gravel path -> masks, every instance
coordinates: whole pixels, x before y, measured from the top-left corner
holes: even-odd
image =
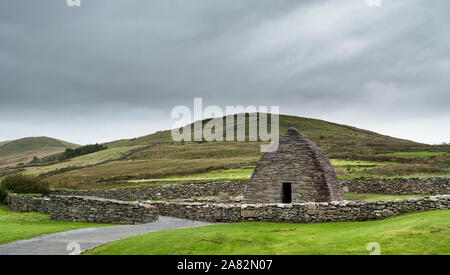
[[[82,252],[110,242],[129,237],[146,233],[151,232],[169,229],[177,229],[195,227],[210,225],[209,223],[194,221],[169,217],[160,216],[158,221],[146,224],[138,225],[123,225],[100,228],[91,228],[81,229],[58,233],[45,235],[26,240],[18,241],[0,246],[0,255],[71,255],[78,254]]]

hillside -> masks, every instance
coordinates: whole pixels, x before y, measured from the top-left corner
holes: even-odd
[[[12,142],[10,141],[0,141],[0,147],[6,144]]]
[[[7,142],[0,145],[0,176],[18,172],[43,177],[55,187],[76,188],[110,188],[150,184],[154,182],[161,183],[185,182],[203,180],[248,179],[262,154],[260,148],[261,142],[174,142],[171,137],[171,130],[166,130],[142,137],[105,143],[109,149],[63,161],[55,160],[30,167],[16,165],[22,163],[29,163],[35,155],[40,158],[59,153],[68,148],[76,147],[77,145],[46,137],[30,138]],[[295,127],[314,141],[327,154],[341,179],[367,176],[388,177],[417,175],[421,176],[450,175],[450,146],[433,146],[395,138],[353,127],[315,119],[281,115],[280,120],[280,135],[284,134],[289,127]],[[203,120],[204,125],[211,120]],[[248,118],[246,123],[248,135]]]
[[[49,173],[49,169],[45,169],[45,178],[55,186],[71,188],[114,187],[120,185],[130,185],[130,180],[138,181],[176,176],[187,179],[196,178],[188,175],[200,175],[204,178],[206,173],[227,169],[244,167],[246,173],[250,173],[262,154],[260,150],[261,142],[173,142],[169,130],[137,138],[106,143],[109,148],[128,148],[141,145],[142,149],[115,160],[94,164],[84,167],[69,169],[63,169]],[[447,173],[449,157],[450,147],[433,146],[395,138],[345,125],[341,125],[320,120],[290,116],[280,116],[280,135],[284,133],[289,127],[295,127],[314,141],[331,157],[340,177],[362,176],[367,174],[377,176],[392,176],[425,173],[443,174]],[[425,151],[439,151],[446,154],[432,159],[433,154],[426,158],[407,157],[394,154],[398,152],[422,152]],[[235,176],[235,170],[229,173],[231,177]],[[40,172],[44,172],[44,168],[39,168]],[[93,155],[92,159],[100,159]],[[34,174],[40,173],[35,170]]]
[[[27,163],[31,161],[34,156],[41,158],[62,152],[68,148],[74,148],[80,146],[75,144],[47,137],[28,137],[12,141],[0,143],[0,167],[14,166],[20,163]]]
[[[349,152],[356,151],[359,153],[363,151],[372,151],[376,150],[386,152],[404,151],[404,149],[413,150],[417,148],[429,147],[428,145],[417,143],[412,141],[394,138],[354,127],[338,124],[316,119],[292,116],[284,115],[280,115],[280,135],[284,135],[289,127],[294,127],[317,143],[321,148],[329,153],[340,152]],[[129,146],[146,145],[154,143],[172,143],[171,133],[170,129],[149,135],[137,138],[106,143],[109,148],[116,147]],[[248,136],[248,116],[245,122]],[[204,120],[204,124],[211,120]],[[235,130],[238,126],[236,122]],[[224,125],[224,134],[226,130]],[[193,129],[193,124],[190,128]]]

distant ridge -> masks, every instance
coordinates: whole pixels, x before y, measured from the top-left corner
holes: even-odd
[[[0,142],[0,167],[14,166],[20,163],[26,163],[32,160],[34,156],[41,158],[51,155],[59,153],[69,148],[75,148],[79,146],[79,145],[65,141],[60,140],[48,137],[29,137],[16,140]]]
[[[349,147],[390,147],[397,148],[405,146],[408,147],[425,146],[427,145],[408,140],[396,138],[384,135],[371,131],[361,129],[351,126],[339,124],[317,119],[285,115],[280,115],[279,119],[280,123],[280,135],[284,135],[291,126],[297,129],[327,151],[349,151],[347,149],[353,150]],[[146,145],[154,143],[168,143],[172,142],[170,129],[141,137],[130,139],[126,139],[105,143],[109,147],[118,147],[127,146]],[[245,122],[248,129],[248,117]],[[203,124],[211,120],[205,119]]]
[[[167,130],[137,138],[120,140],[103,144],[109,149],[84,156],[86,159],[71,163],[60,163],[40,169],[30,168],[27,172],[38,173],[55,186],[66,188],[108,188],[131,185],[136,186],[141,184],[140,180],[158,179],[171,176],[182,177],[186,175],[209,173],[213,174],[224,169],[238,169],[225,179],[234,178],[235,172],[239,175],[241,168],[254,166],[262,156],[261,148],[262,142],[174,142],[171,137],[171,131]],[[384,154],[399,152],[446,151],[450,152],[450,148],[443,148],[395,138],[350,126],[309,118],[280,115],[280,135],[284,135],[289,128],[293,127],[312,140],[325,152],[328,158],[340,160],[340,176],[369,175],[369,170],[374,172],[370,176],[383,173],[387,175],[410,174],[425,171],[443,173],[444,170],[419,159],[395,159]],[[446,165],[446,158],[442,159],[436,159],[440,165]],[[202,120],[203,124],[208,123],[211,119]],[[394,165],[383,165],[388,162],[396,163]],[[370,163],[370,161],[378,162],[380,166]],[[362,164],[358,164],[361,160],[369,162]],[[106,159],[105,155],[116,156]],[[100,160],[96,163],[91,161],[96,159]],[[128,180],[137,180],[129,183]],[[224,133],[228,130],[224,128]],[[346,165],[350,163],[356,165]]]

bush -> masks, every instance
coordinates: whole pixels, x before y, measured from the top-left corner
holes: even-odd
[[[21,194],[39,194],[48,195],[50,192],[49,185],[50,184],[35,177],[33,177],[19,174],[15,175],[7,176],[2,182],[2,187],[14,193]]]
[[[0,205],[5,204],[6,204],[7,190],[5,188],[1,187],[0,188]]]

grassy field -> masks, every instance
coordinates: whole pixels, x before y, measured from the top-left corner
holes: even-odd
[[[217,180],[248,180],[251,173],[248,168],[243,171],[232,170],[255,165],[262,155],[260,151],[261,142],[194,142],[176,143],[171,140],[170,131],[162,131],[147,136],[125,140],[120,140],[105,144],[111,149],[62,162],[45,166],[10,169],[0,169],[0,176],[19,172],[40,175],[51,183],[52,187],[80,189],[90,189],[105,186],[109,188],[124,186],[130,180],[138,184],[167,181],[173,183],[179,180],[182,184],[188,181]],[[349,126],[332,123],[320,120],[282,115],[280,119],[280,134],[284,134],[289,127],[295,127],[310,138],[327,153],[340,179],[347,179],[365,177],[404,177],[412,175],[428,176],[433,175],[450,175],[450,146],[432,146],[386,136]],[[0,151],[6,147],[24,149],[36,144],[33,139],[24,139],[19,147],[16,140],[0,146]],[[122,157],[122,153],[139,146],[150,146],[144,150]],[[24,157],[28,162],[33,156],[33,152]],[[43,146],[51,141],[42,139]]]
[[[67,161],[52,165],[44,166],[30,167],[25,169],[24,174],[34,175],[35,176],[62,169],[69,168],[76,168],[74,167],[80,168],[92,165],[111,160],[117,159],[121,157],[125,154],[140,147],[138,146],[131,146],[129,147],[124,147],[112,148],[85,155],[80,156],[74,158]]]
[[[142,187],[147,185],[160,184],[190,183],[197,182],[228,181],[248,181],[251,177],[255,166],[243,166],[242,168],[238,168],[214,170],[209,172],[192,174],[189,175],[164,177],[153,179],[149,179],[129,180],[125,182],[121,182],[121,186],[126,186],[128,182],[130,187]],[[391,162],[355,161],[330,159],[331,163],[337,171],[338,176],[341,180],[346,179],[357,178],[362,176],[377,177],[382,177],[376,175],[370,174],[370,169],[394,164]],[[433,177],[437,176],[444,177],[450,177],[449,173],[440,175],[434,174],[417,174],[413,177]],[[411,177],[409,176],[395,176],[398,177]],[[350,169],[350,173],[348,173],[348,169]]]
[[[105,225],[92,223],[70,222],[54,221],[50,220],[50,216],[38,213],[18,213],[9,211],[6,207],[0,205],[0,244],[26,239],[45,234],[60,232],[77,229],[92,227],[107,226]]]
[[[336,168],[347,167],[372,167],[385,165],[389,165],[396,164],[393,162],[384,162],[372,161],[352,160],[351,160],[350,160],[330,159],[331,164]]]
[[[201,181],[205,180],[220,181],[233,181],[231,180],[244,181],[249,180],[254,170],[255,166],[248,165],[241,168],[227,169],[215,170],[210,172],[200,173],[182,176],[175,176],[159,178],[155,179],[151,179],[129,180],[128,182],[134,183],[153,182],[171,182],[194,181],[196,180]],[[380,166],[392,164],[391,162],[384,162],[362,161],[355,161],[343,160],[331,159],[330,162],[336,168],[334,169],[351,167],[353,169],[361,169],[371,167],[369,168]]]
[[[249,166],[242,168],[231,169],[219,170],[215,170],[210,172],[188,175],[180,177],[181,176],[175,176],[163,178],[155,179],[130,180],[127,182],[133,183],[137,183],[156,182],[154,183],[163,182],[181,182],[188,181],[186,182],[203,181],[248,181],[252,174],[255,167],[253,166]]]
[[[12,141],[4,142],[0,144],[0,167],[13,166],[17,165],[19,163],[27,163],[31,161],[34,156],[41,158],[58,153],[62,152],[68,148],[74,148],[79,145],[73,144],[68,142],[46,137],[30,137]]]
[[[88,255],[133,255],[137,254],[154,255],[248,255],[305,254],[357,254],[367,255],[371,252],[366,250],[367,243],[376,242],[380,244],[382,255],[397,254],[422,254],[426,255],[435,254],[450,254],[450,210],[444,210],[406,215],[377,221],[361,222],[348,222],[313,224],[255,223],[222,224],[190,229],[172,230],[156,232],[133,237],[108,244],[87,252]]]
[[[79,181],[83,177],[88,182],[91,178],[95,179],[96,174],[100,167],[93,167],[90,169],[75,170],[71,172],[53,176],[52,178],[57,178],[59,182],[55,187],[90,189],[133,188],[155,185],[197,183],[225,181],[238,181],[245,182],[250,179],[255,167],[254,165],[243,166],[240,168],[220,169],[220,163],[223,163],[221,159],[214,161],[205,160],[198,163],[198,167],[191,167],[192,171],[202,168],[212,171],[181,175],[155,177],[156,173],[166,171],[170,174],[176,166],[186,171],[186,167],[180,167],[180,165],[190,165],[194,162],[188,160],[184,161],[168,160],[161,159],[159,164],[152,169],[158,168],[159,170],[145,171],[146,174],[137,175],[135,179],[105,180],[97,182],[91,182],[87,184],[76,184],[70,185],[69,182],[63,184],[62,182],[69,181],[62,176],[73,175],[72,181]],[[380,171],[387,171],[391,165],[387,162],[379,162],[359,161],[337,160],[332,159],[331,162],[335,168],[339,179],[341,180],[364,177],[384,178],[388,177],[374,173],[374,171],[379,173],[378,167],[385,169]],[[450,174],[428,173],[404,175],[391,176],[392,178],[401,177],[450,177]],[[138,164],[123,161],[124,169],[130,169],[125,165],[136,165]],[[143,164],[142,171],[149,162],[137,162]],[[212,164],[218,163],[217,168],[210,168]],[[110,163],[112,168],[116,167],[116,164]],[[92,175],[85,174],[88,170]],[[103,169],[107,165],[101,165]],[[117,171],[110,171],[114,173]]]
[[[247,180],[251,175],[251,169],[237,170],[243,167],[254,166],[262,155],[259,149],[260,143],[238,142],[214,142],[208,143],[159,144],[132,155],[126,159],[110,162],[92,167],[88,167],[66,172],[46,178],[56,186],[67,186],[67,184],[86,186],[102,182],[111,185],[117,182],[129,181],[142,182],[162,181],[166,180],[174,182],[182,179],[197,180],[207,179],[216,180],[234,180],[238,179]],[[422,159],[417,163],[406,163],[391,161],[376,161],[344,159],[332,159],[331,161],[340,179],[348,179],[364,177],[401,177],[411,175],[444,175],[450,173],[446,158],[437,163],[428,163],[428,158]]]
[[[179,144],[166,144],[156,145],[130,156],[124,160],[114,161],[92,167],[83,168],[47,177],[46,179],[51,182],[54,186],[58,186],[76,188],[76,184],[82,187],[86,185],[85,183],[107,182],[112,183],[117,181],[167,178],[165,177],[191,175],[247,165],[255,165],[261,155],[258,144],[241,142],[241,143],[214,142],[197,144],[193,143]]]
[[[429,152],[425,151],[423,152],[397,152],[388,154],[384,154],[382,155],[389,156],[410,157],[415,158],[424,158],[431,157],[442,156],[448,154],[447,152]]]

